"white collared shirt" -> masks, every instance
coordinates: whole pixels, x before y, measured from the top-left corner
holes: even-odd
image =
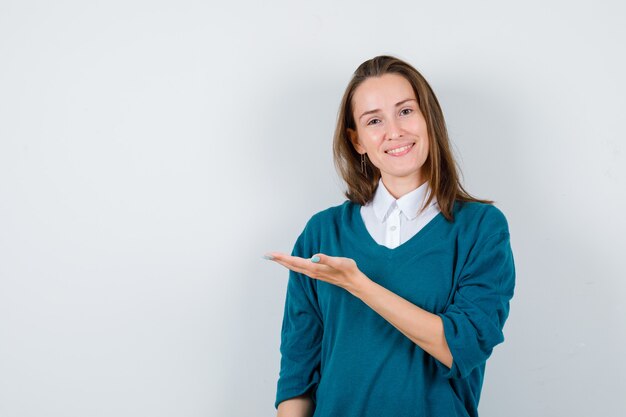
[[[419,212],[429,195],[429,185],[427,181],[419,187],[396,200],[389,192],[384,185],[381,177],[372,201],[361,207],[360,212],[367,230],[376,242],[391,249],[395,248],[412,238],[416,234],[435,217],[439,214],[440,210],[435,197],[427,208]]]

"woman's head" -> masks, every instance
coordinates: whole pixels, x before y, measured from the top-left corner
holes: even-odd
[[[367,155],[368,160],[382,178],[383,182],[392,194],[397,198],[417,188],[426,181],[425,166],[429,149],[428,127],[419,107],[416,95],[410,82],[400,74],[387,73],[377,77],[370,77],[363,81],[354,91],[351,102],[353,126],[347,128],[348,136],[354,148],[363,158]]]
[[[468,201],[479,201],[470,196],[460,184],[456,165],[451,151],[443,114],[435,94],[423,76],[409,64],[397,58],[389,56],[379,56],[363,62],[355,72],[346,89],[341,102],[335,131],[333,149],[336,168],[348,186],[346,197],[355,203],[364,204],[372,199],[380,178],[415,182],[416,186],[428,180],[431,191],[428,203],[435,197],[445,218],[452,219],[452,209],[455,200]],[[402,152],[395,155],[393,150],[400,147]]]

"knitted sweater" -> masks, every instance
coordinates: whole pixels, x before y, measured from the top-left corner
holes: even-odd
[[[285,400],[308,392],[315,401],[315,417],[425,417],[476,416],[487,359],[495,346],[504,340],[502,329],[509,312],[509,302],[513,295],[515,274],[507,221],[501,211],[494,206],[480,203],[455,203],[454,221],[450,222],[440,213],[412,238],[393,250],[377,244],[369,234],[360,215],[360,205],[347,201],[341,204],[313,215],[295,243],[292,255],[307,258],[316,253],[352,258],[367,277],[418,306],[441,317],[447,343],[454,359],[451,369],[428,354],[360,300],[342,288],[290,271],[281,336],[281,365],[275,406]]]

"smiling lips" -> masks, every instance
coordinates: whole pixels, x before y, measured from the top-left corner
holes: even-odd
[[[410,143],[412,144],[404,145],[404,146],[384,151],[386,153],[393,156],[401,156],[407,154],[410,150],[415,144],[416,143]]]

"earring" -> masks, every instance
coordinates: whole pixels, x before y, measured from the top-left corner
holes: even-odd
[[[364,175],[366,174],[366,163],[364,154],[362,154],[360,155],[361,159],[361,170]]]

